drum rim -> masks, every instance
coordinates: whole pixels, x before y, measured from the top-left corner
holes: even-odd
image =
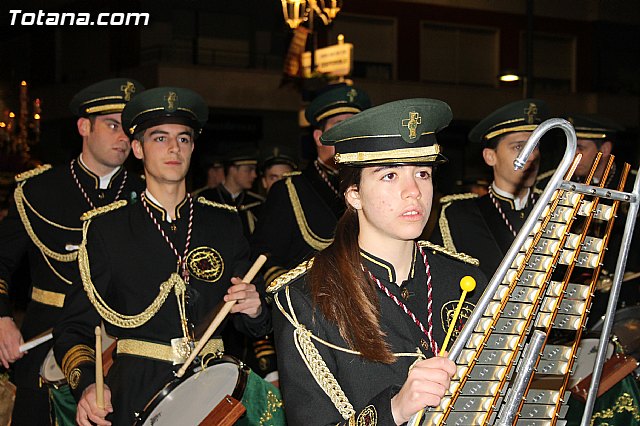
[[[201,368],[198,363],[187,370],[186,374],[180,378],[175,377],[154,395],[143,409],[141,413],[137,415],[133,426],[142,426],[156,407],[163,401],[165,397],[169,394],[182,383],[195,374],[195,370]],[[224,362],[229,362],[234,364],[238,367],[239,375],[238,380],[231,396],[235,399],[241,400],[243,394],[247,383],[250,370],[246,365],[236,358],[230,355],[224,355],[215,359],[208,367]]]
[[[68,384],[67,380],[59,366],[55,358],[55,354],[52,347],[46,352],[45,356],[40,365],[39,374],[40,379],[43,384],[57,388]],[[45,377],[46,370],[45,369],[45,364],[49,358],[51,354],[51,358],[60,371],[63,376],[60,380],[50,380]]]

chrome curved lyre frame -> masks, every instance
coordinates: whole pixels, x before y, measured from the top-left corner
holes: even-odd
[[[560,128],[564,131],[567,138],[567,145],[561,162],[534,207],[499,266],[451,349],[449,353],[449,359],[456,361],[470,337],[477,324],[482,317],[492,299],[494,294],[504,278],[519,251],[552,197],[554,192],[561,184],[564,176],[571,166],[575,157],[577,142],[575,131],[571,124],[564,119],[554,118],[541,123],[534,131],[526,143],[522,151],[514,162],[514,169],[523,168],[542,136],[552,129]]]
[[[533,132],[519,155],[514,161],[514,170],[523,168],[531,154],[537,146],[540,139],[551,129],[560,128],[564,131],[567,138],[567,143],[562,160],[534,207],[488,285],[462,330],[449,352],[448,358],[455,362],[466,344],[491,301],[498,287],[502,282],[511,265],[528,236],[551,199],[555,190],[560,187],[566,173],[573,163],[577,147],[577,140],[574,128],[569,122],[563,119],[554,118],[541,123]],[[408,422],[408,426],[416,426],[421,423],[420,415],[416,414]]]

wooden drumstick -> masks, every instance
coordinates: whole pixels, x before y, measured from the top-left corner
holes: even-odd
[[[460,312],[467,294],[469,292],[475,290],[476,282],[474,278],[470,276],[465,276],[460,281],[460,286],[462,290],[462,293],[453,315],[444,341],[440,351],[439,356],[445,356],[447,346],[455,328]],[[422,409],[412,417],[408,423],[409,426],[417,426],[423,417],[425,409]]]
[[[232,300],[227,302],[226,302],[218,313],[213,319],[209,326],[192,352],[185,362],[175,375],[179,378],[182,377],[185,373],[187,369],[206,344],[217,328],[228,314],[237,300]],[[266,255],[260,255],[252,266],[242,279],[243,282],[251,282],[262,266],[263,266],[267,259]]]
[[[103,377],[102,354],[102,344],[101,327],[96,325],[95,330],[95,337],[96,339],[95,344],[96,348],[95,353],[96,360],[95,367],[95,371],[96,397],[96,401],[97,405],[100,409],[104,409],[104,391]]]

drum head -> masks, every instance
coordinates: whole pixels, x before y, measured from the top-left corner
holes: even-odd
[[[595,365],[599,342],[601,340],[594,338],[584,338],[580,342],[578,355],[573,367],[573,373],[569,383],[569,387],[573,387],[592,373]],[[613,355],[614,349],[614,344],[608,343],[605,359],[609,359]]]
[[[52,347],[47,354],[41,367],[40,372],[41,377],[45,383],[54,385],[58,385],[66,383],[66,379],[55,359]]]
[[[197,425],[204,420],[211,411],[223,400],[226,395],[230,395],[241,401],[248,374],[236,359],[226,356],[203,370],[198,365],[180,379],[175,379],[167,385],[153,398],[135,424],[140,425],[166,426],[181,425]]]

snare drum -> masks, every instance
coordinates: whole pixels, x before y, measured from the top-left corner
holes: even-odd
[[[572,388],[588,376],[592,374],[594,368],[600,339],[594,338],[585,338],[580,341],[578,354],[573,367],[573,373],[568,387]],[[607,346],[605,359],[609,359],[613,355],[614,349],[614,345],[610,342]]]
[[[174,379],[169,383],[152,398],[134,424],[135,425],[171,426],[179,424],[186,425],[199,425],[215,407],[229,395],[240,401],[244,393],[250,370],[233,357],[224,356],[217,359],[204,369],[199,365],[194,366],[181,378]]]
[[[57,363],[54,356],[53,347],[48,352],[40,369],[40,375],[42,382],[55,388],[57,388],[65,384],[66,384],[66,379],[63,373]]]
[[[47,354],[40,369],[40,375],[42,382],[55,388],[57,388],[67,383],[65,377],[54,356],[53,348],[51,348]],[[103,326],[102,339],[103,348],[107,348],[103,352],[103,370],[105,377],[112,363],[112,353],[115,346],[115,340],[111,336],[107,335]]]

